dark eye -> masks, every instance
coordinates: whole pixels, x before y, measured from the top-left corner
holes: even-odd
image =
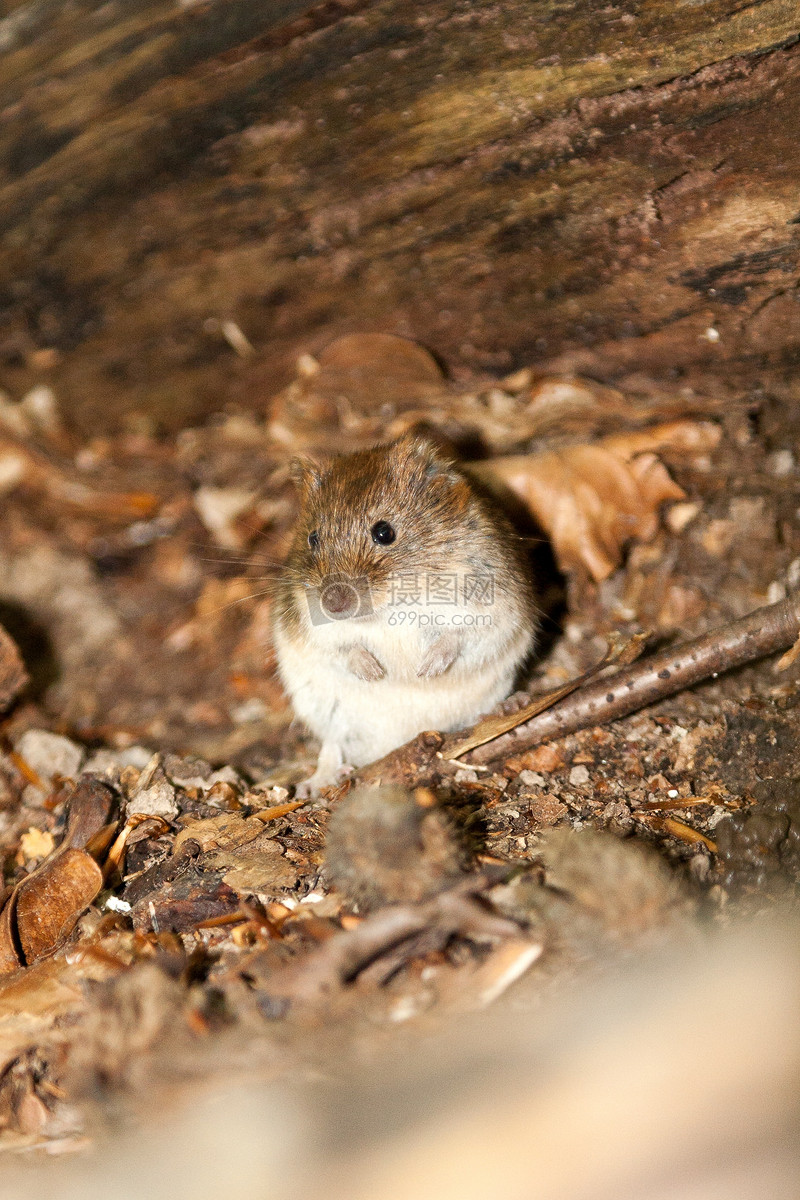
[[[372,539],[376,544],[383,545],[388,545],[394,542],[396,538],[396,532],[392,525],[384,520],[376,522],[372,527],[371,532]]]
[[[317,531],[313,529],[308,536],[308,545],[312,551],[316,551],[319,547],[319,535]]]

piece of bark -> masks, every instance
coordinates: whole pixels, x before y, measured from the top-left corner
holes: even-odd
[[[20,693],[28,682],[29,677],[16,645],[4,628],[0,625],[0,711],[6,709]]]
[[[206,920],[239,911],[240,901],[239,895],[221,880],[219,872],[202,873],[196,870],[190,863],[173,878],[163,882],[134,902],[131,914],[136,930],[160,932],[189,932]]]

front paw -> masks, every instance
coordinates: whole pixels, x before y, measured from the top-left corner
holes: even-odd
[[[459,642],[455,633],[449,632],[442,634],[431,644],[423,657],[417,670],[417,676],[421,678],[435,678],[445,673],[457,658],[459,650]]]
[[[358,678],[364,681],[376,681],[382,679],[385,674],[384,668],[375,656],[364,645],[354,645],[348,651],[346,657],[346,664],[349,671]]]
[[[331,742],[324,742],[320,750],[316,770],[310,777],[297,785],[295,789],[295,799],[306,799],[315,798],[322,789],[339,785],[343,780],[354,771],[353,767],[343,761],[343,754],[339,745]]]

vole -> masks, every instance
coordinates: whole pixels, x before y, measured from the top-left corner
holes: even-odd
[[[333,782],[344,764],[359,766],[378,759],[425,729],[451,731],[468,725],[511,693],[518,670],[533,648],[537,628],[535,593],[528,561],[522,543],[502,511],[470,481],[465,472],[428,440],[411,433],[391,443],[336,457],[326,468],[308,460],[295,460],[292,471],[301,495],[295,535],[278,584],[273,631],[279,672],[297,715],[322,742],[317,771],[302,787],[305,794]]]

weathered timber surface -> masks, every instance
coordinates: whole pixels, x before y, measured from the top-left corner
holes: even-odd
[[[800,14],[795,0],[710,0],[702,4],[623,0],[600,9],[594,0],[508,0],[503,5],[462,0],[322,0],[168,2],[164,0],[32,0],[11,7],[0,25],[0,380],[14,394],[41,380],[53,382],[73,421],[85,430],[115,427],[128,412],[146,410],[172,429],[232,401],[257,407],[286,380],[294,356],[352,330],[381,330],[421,339],[458,372],[560,362],[610,380],[641,370],[660,381],[796,401],[800,334],[800,155]],[[236,320],[257,352],[239,360],[219,332],[222,320]]]

